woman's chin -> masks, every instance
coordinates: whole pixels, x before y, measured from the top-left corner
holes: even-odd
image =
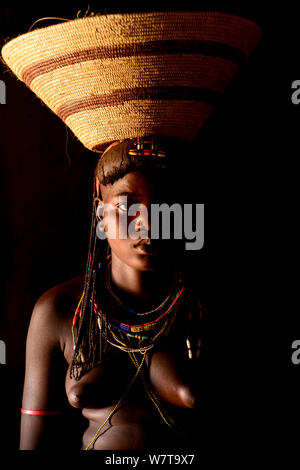
[[[160,270],[168,266],[172,263],[172,257],[168,256],[168,250],[164,250],[150,249],[146,247],[142,246],[132,246],[127,250],[115,250],[113,246],[111,246],[112,256],[117,258],[119,262],[123,263],[128,266],[139,271],[155,271]]]
[[[157,256],[145,254],[139,254],[135,256],[135,261],[136,269],[146,271],[156,271],[160,269],[165,265],[165,261],[161,256]]]

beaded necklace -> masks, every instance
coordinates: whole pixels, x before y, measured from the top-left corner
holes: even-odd
[[[146,312],[138,312],[126,306],[116,295],[112,290],[111,281],[111,263],[110,261],[106,274],[106,292],[102,292],[102,301],[100,305],[95,304],[95,309],[99,316],[98,321],[99,328],[102,329],[103,310],[111,312],[106,317],[108,328],[108,332],[107,341],[114,346],[128,352],[145,352],[153,347],[155,343],[162,335],[167,334],[175,319],[176,313],[180,303],[180,299],[184,292],[184,285],[178,275],[174,276],[172,287],[168,295],[160,305],[154,309]]]
[[[133,309],[125,305],[113,291],[111,284],[111,259],[98,264],[98,268],[97,279],[100,279],[96,290],[94,288],[94,313],[97,317],[98,326],[105,341],[118,348],[128,352],[145,352],[154,347],[155,343],[162,335],[167,335],[175,319],[185,288],[182,278],[178,273],[175,273],[172,286],[168,295],[158,307],[146,312],[137,312]],[[81,306],[84,293],[83,293],[74,315],[72,326],[72,333],[74,349],[76,345],[75,329],[81,314]],[[83,352],[79,352],[78,357],[78,362],[84,362]]]
[[[108,268],[106,278],[106,285],[107,289],[118,305],[122,307],[124,309],[131,313],[133,313],[138,316],[142,316],[157,312],[160,309],[165,306],[165,305],[169,299],[177,279],[177,273],[175,272],[174,274],[172,286],[170,293],[168,295],[158,307],[149,311],[144,312],[138,312],[131,308],[125,305],[121,300],[115,293],[113,290],[111,282],[111,269],[109,269],[111,266],[111,261],[108,265]]]

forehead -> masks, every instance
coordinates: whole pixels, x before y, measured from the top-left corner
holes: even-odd
[[[164,197],[167,193],[166,189],[168,185],[166,184],[169,177],[167,174],[169,172],[162,170],[157,170],[153,171],[145,170],[138,170],[126,174],[124,177],[120,178],[112,184],[106,185],[107,186],[101,185],[101,192],[102,196],[105,200],[124,195],[133,196],[138,199],[141,199],[145,197],[155,198],[160,197],[158,198]]]

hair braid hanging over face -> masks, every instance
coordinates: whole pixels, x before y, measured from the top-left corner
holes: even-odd
[[[70,377],[78,380],[87,372],[101,362],[102,356],[102,350],[105,344],[102,340],[97,317],[94,313],[95,293],[97,274],[97,265],[107,258],[107,248],[108,244],[107,240],[97,240],[96,229],[96,218],[94,206],[94,200],[96,196],[95,183],[94,178],[93,193],[93,203],[91,221],[88,257],[86,267],[83,298],[80,308],[80,314],[75,348],[73,358],[70,369]]]

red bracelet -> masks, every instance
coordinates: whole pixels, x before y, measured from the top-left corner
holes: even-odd
[[[33,415],[37,415],[41,416],[46,415],[59,415],[63,414],[63,411],[48,411],[32,410],[21,408],[21,414]]]

